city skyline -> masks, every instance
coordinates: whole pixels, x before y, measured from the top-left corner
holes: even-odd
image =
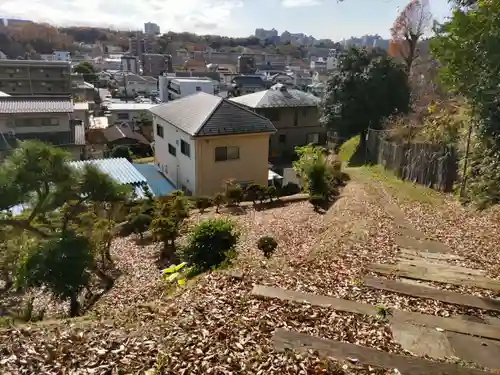
[[[336,41],[369,34],[377,34],[384,38],[388,38],[391,25],[397,15],[397,10],[403,8],[409,0],[385,0],[377,3],[372,0],[347,0],[343,2],[319,0],[187,0],[180,2],[173,0],[146,0],[139,2],[131,0],[89,0],[83,3],[72,0],[44,0],[28,3],[20,8],[17,0],[4,0],[0,5],[0,13],[3,17],[29,19],[38,22],[46,22],[60,26],[97,26],[131,30],[141,30],[145,22],[153,22],[159,25],[163,33],[170,30],[178,32],[186,31],[201,34],[213,34],[236,37],[245,37],[253,34],[256,28],[270,29],[275,28],[280,34],[286,30],[292,33],[303,33],[319,39],[327,38]],[[449,13],[449,7],[446,0],[431,0],[431,9],[435,18],[441,22]]]

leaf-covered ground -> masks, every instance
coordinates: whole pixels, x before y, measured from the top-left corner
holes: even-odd
[[[387,204],[399,205],[418,230],[449,245],[458,253],[473,259],[474,265],[494,273],[499,255],[495,245],[500,233],[500,225],[494,213],[473,213],[439,196],[435,201],[419,201],[375,174],[354,172],[356,178],[344,189],[342,197],[324,214],[315,213],[308,202],[295,203],[282,207],[259,211],[250,208],[238,214],[222,214],[236,221],[242,234],[239,246],[239,258],[231,271],[239,271],[244,277],[234,277],[224,270],[200,276],[186,287],[172,294],[167,293],[165,285],[160,281],[155,263],[157,245],[139,246],[132,238],[115,241],[113,252],[118,268],[123,272],[112,291],[98,303],[88,317],[65,323],[45,323],[0,331],[0,374],[84,374],[145,374],[381,374],[385,371],[366,368],[355,368],[350,364],[334,364],[318,358],[312,353],[307,356],[277,353],[273,350],[271,338],[275,328],[286,328],[326,338],[359,344],[394,353],[404,353],[403,349],[395,342],[386,323],[369,317],[336,312],[331,309],[254,298],[249,294],[255,283],[344,298],[411,311],[446,316],[466,313],[483,314],[479,311],[469,311],[437,302],[368,290],[359,285],[366,265],[372,262],[391,262],[398,249],[393,240],[398,233],[397,219],[387,212]],[[272,259],[266,260],[254,244],[261,235],[273,235],[280,245]],[[191,218],[193,223],[203,218],[199,214]]]

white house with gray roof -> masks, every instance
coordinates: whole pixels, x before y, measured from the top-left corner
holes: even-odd
[[[269,120],[235,103],[214,95],[200,92],[190,96],[155,106],[150,109],[153,116],[155,143],[155,162],[161,171],[173,185],[189,194],[196,195],[212,195],[223,190],[224,181],[232,180],[243,185],[250,183],[268,184],[268,168],[269,138],[276,130]]]

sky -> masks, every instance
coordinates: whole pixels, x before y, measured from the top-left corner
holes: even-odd
[[[60,26],[79,25],[110,27],[120,29],[137,30],[143,28],[144,22],[155,22],[160,26],[162,32],[173,31],[186,31],[201,34],[213,34],[237,37],[252,35],[256,28],[277,29],[280,34],[286,30],[293,33],[304,33],[318,38],[329,38],[337,41],[354,36],[361,36],[367,34],[377,34],[388,38],[390,28],[400,8],[404,7],[409,0],[346,0],[340,3],[335,0],[36,0],[22,1],[22,7],[19,0],[0,0],[0,17],[28,19],[37,22],[45,22]],[[441,21],[449,14],[449,8],[446,0],[430,0],[431,10],[435,18]]]

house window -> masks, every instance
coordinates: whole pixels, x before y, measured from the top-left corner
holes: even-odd
[[[168,151],[172,156],[176,156],[176,148],[172,145],[169,142],[168,147]]]
[[[196,86],[196,91],[202,91],[201,87],[200,86]]]
[[[181,149],[181,153],[189,157],[190,157],[190,144],[181,139],[180,143]]]
[[[127,113],[117,113],[117,119],[120,120],[129,120],[129,114]]]
[[[215,150],[215,161],[221,161],[234,160],[239,159],[240,155],[239,154],[239,147],[231,146],[227,147],[216,147]]]
[[[295,110],[294,113],[294,126],[298,126],[299,113],[298,110]]]
[[[307,144],[319,144],[319,133],[311,133],[307,135]]]
[[[58,126],[59,124],[59,120],[54,118],[44,118],[40,120],[41,125],[44,126]]]
[[[279,121],[280,119],[280,113],[279,109],[270,109],[265,112],[265,117],[266,117],[271,121]]]
[[[159,137],[163,138],[164,136],[164,131],[163,126],[157,124],[156,133]]]
[[[285,144],[286,142],[286,134],[283,134],[279,135],[279,143]]]

